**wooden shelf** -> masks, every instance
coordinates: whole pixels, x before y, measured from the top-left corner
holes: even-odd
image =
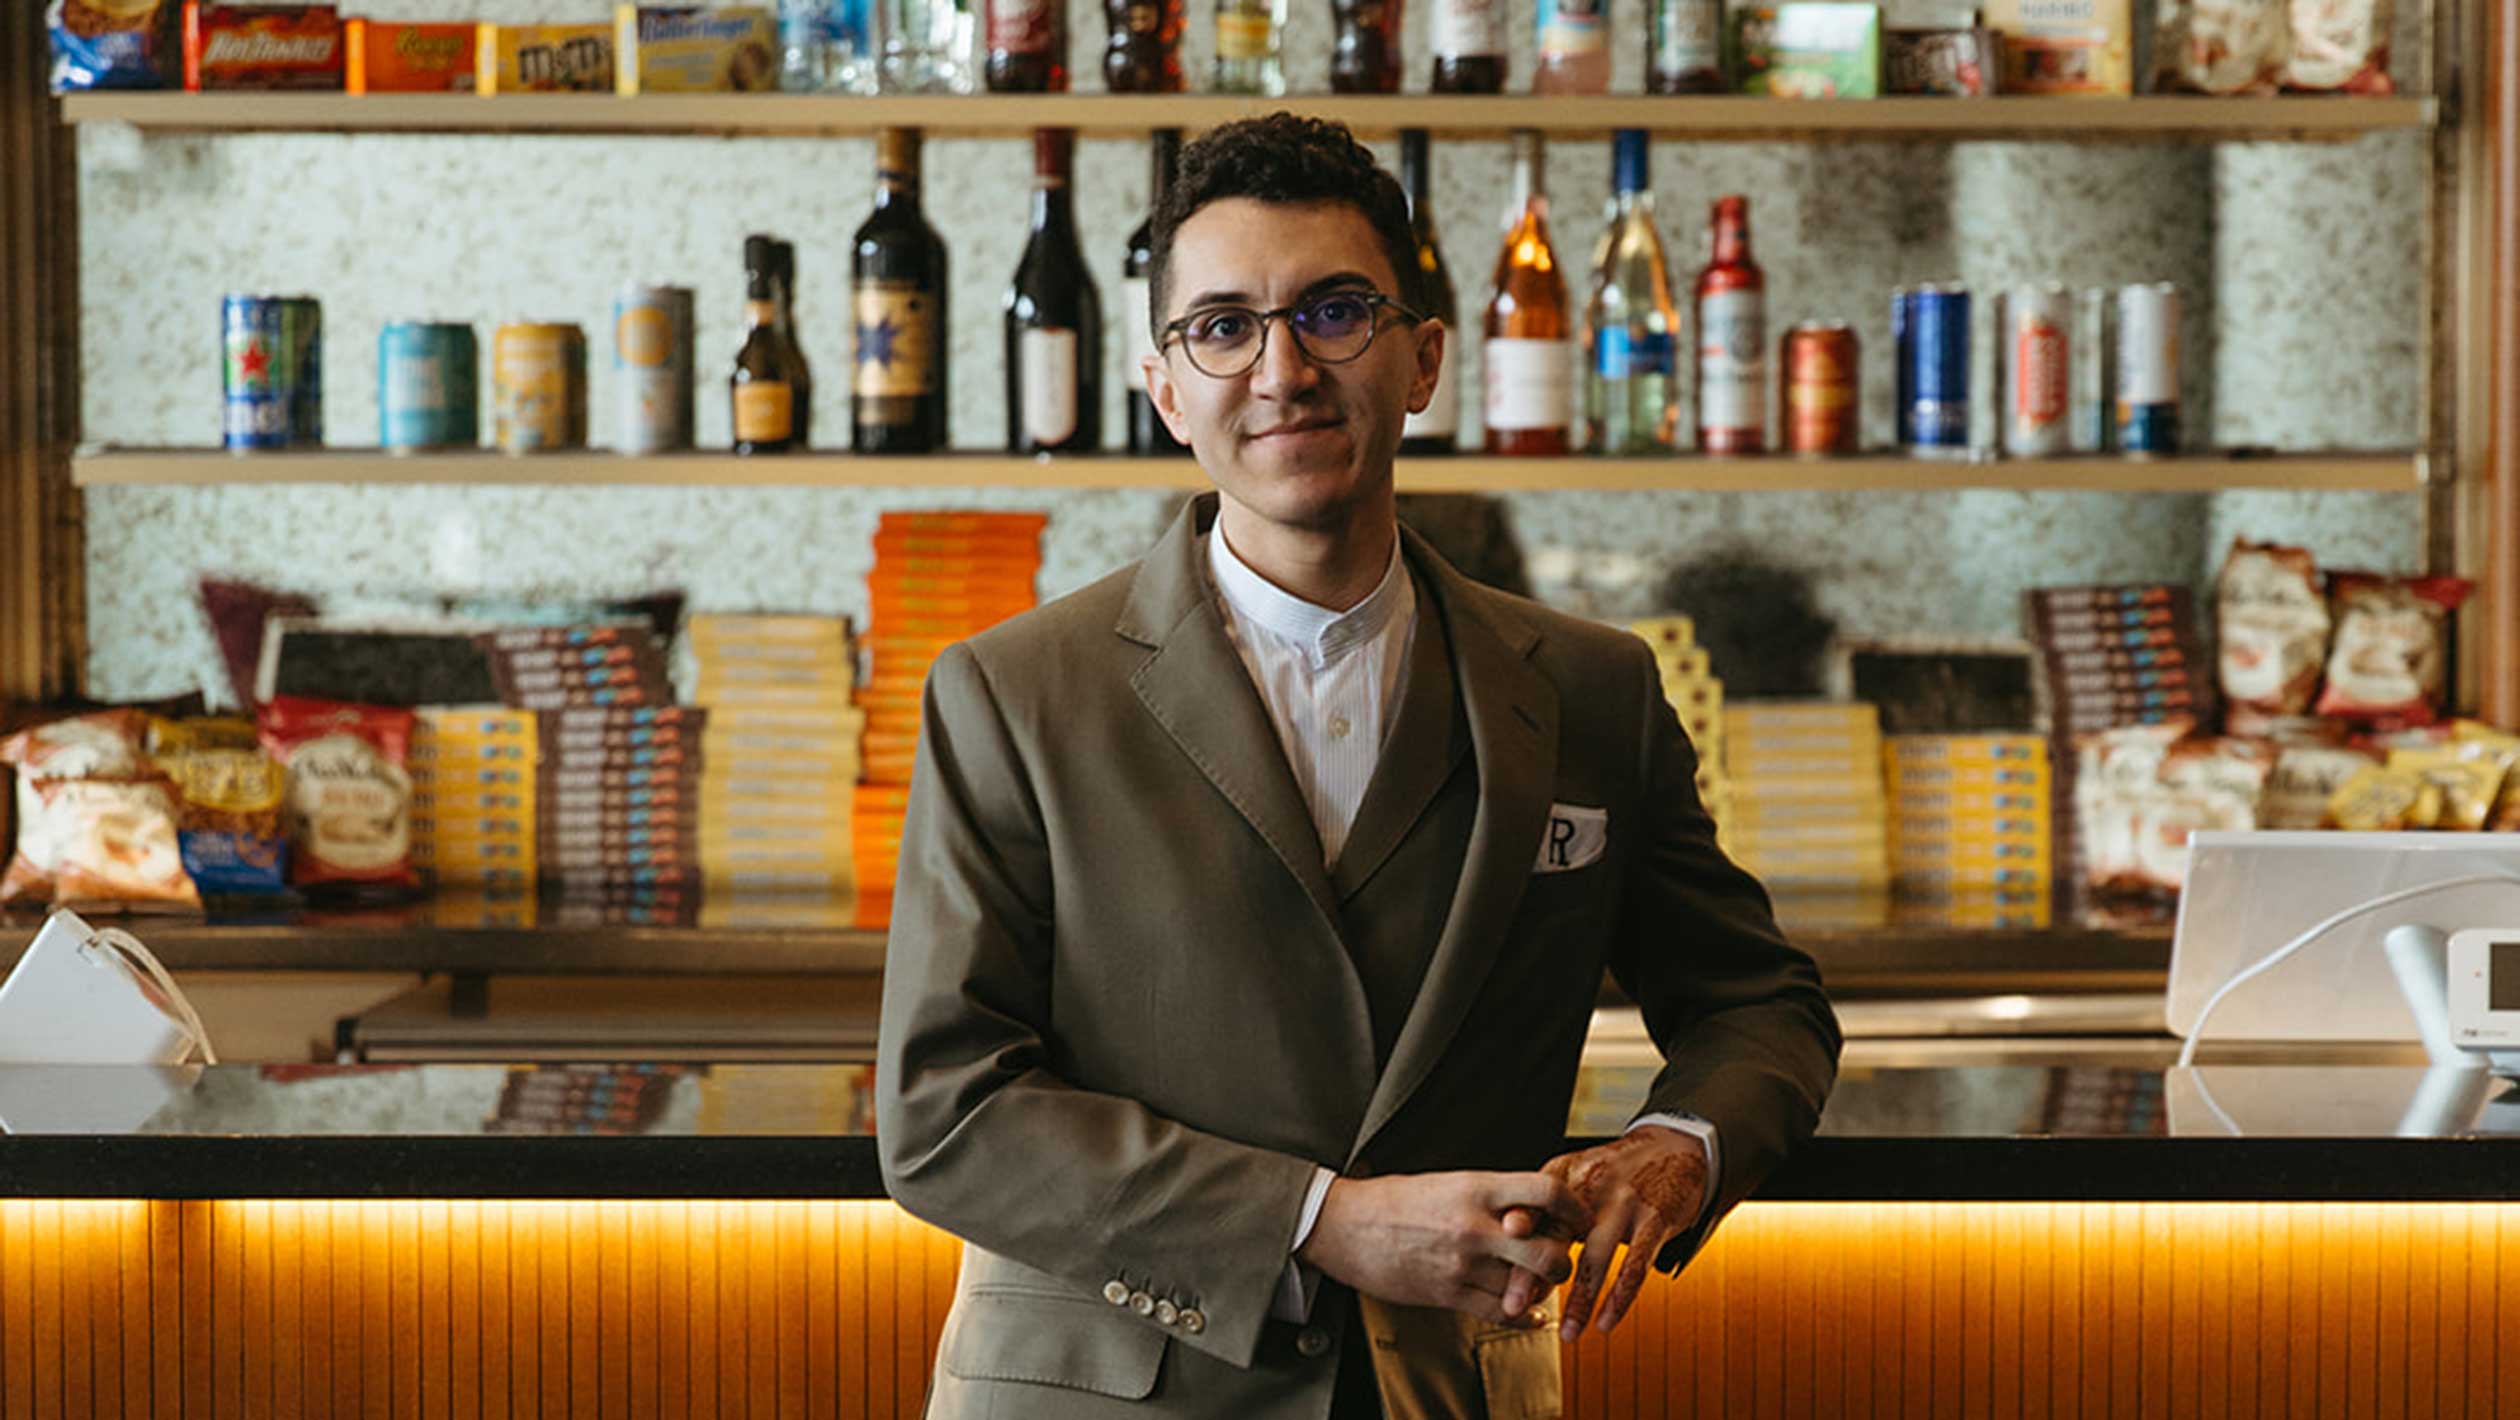
[[[233,455],[219,449],[101,449],[81,452],[72,463],[78,485],[355,484],[959,487],[1205,489],[1210,483],[1192,460],[1119,456],[1036,458],[970,453],[920,457],[877,457],[832,453],[748,458],[717,451],[635,458],[597,451],[512,457],[484,451],[392,455],[369,449]],[[2172,493],[2254,489],[2415,492],[2425,485],[2429,460],[2414,453],[2251,453],[2159,459],[2081,456],[2036,460],[1967,461],[1918,459],[1892,454],[1822,458],[1494,458],[1478,456],[1400,461],[1396,477],[1403,492],[1608,491],[1916,491],[1991,489]]]
[[[1067,126],[1089,134],[1127,136],[1158,127],[1202,128],[1279,108],[1342,121],[1368,135],[1415,127],[1453,135],[1492,135],[1532,127],[1560,136],[1589,136],[1623,126],[1708,139],[1783,141],[1877,139],[2128,141],[2207,138],[2255,141],[2346,139],[2381,131],[2430,128],[2438,119],[2432,98],[2139,96],[2120,100],[2021,96],[1975,99],[1788,100],[1746,96],[1312,95],[1267,99],[1240,96],[1082,94],[858,97],[811,95],[411,95],[98,93],[65,96],[62,113],[72,123],[121,122],[155,130],[706,135],[713,134],[863,134],[887,126],[910,126],[948,135],[1013,135],[1041,126]]]

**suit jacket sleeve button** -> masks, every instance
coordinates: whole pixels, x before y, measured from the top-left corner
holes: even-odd
[[[1129,1302],[1130,1307],[1140,1316],[1151,1316],[1155,1308],[1155,1299],[1146,1291],[1138,1291],[1131,1295]]]
[[[1296,1346],[1299,1353],[1306,1358],[1316,1358],[1326,1353],[1330,1343],[1327,1334],[1318,1327],[1306,1327],[1299,1332],[1296,1338]]]
[[[1130,1290],[1124,1282],[1115,1279],[1107,1282],[1102,1293],[1106,1301],[1112,1304],[1124,1306],[1130,1302]]]
[[[1198,1309],[1183,1309],[1179,1316],[1179,1325],[1186,1334],[1197,1335],[1203,1332],[1205,1325],[1205,1318]]]
[[[1154,1319],[1160,1324],[1168,1327],[1174,1325],[1179,1317],[1178,1308],[1170,1300],[1157,1300],[1153,1310]]]

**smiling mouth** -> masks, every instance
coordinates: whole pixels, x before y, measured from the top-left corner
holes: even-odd
[[[1333,418],[1324,418],[1296,422],[1259,431],[1248,437],[1255,439],[1305,434],[1329,431],[1343,427],[1345,420]]]

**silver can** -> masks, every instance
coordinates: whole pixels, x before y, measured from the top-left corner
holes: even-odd
[[[2001,364],[2000,444],[2006,455],[2047,456],[2070,450],[2074,305],[2069,290],[2059,283],[2015,288],[2005,293],[1999,310],[1999,356]]]
[[[2071,369],[2073,412],[2071,422],[2072,445],[2077,451],[2097,453],[2107,450],[2114,418],[2109,377],[2109,311],[2113,293],[2103,286],[2076,291],[2073,346],[2082,353]]]
[[[617,447],[621,453],[639,455],[691,449],[694,442],[695,376],[693,359],[695,299],[691,288],[634,282],[624,286],[616,296],[613,314],[614,336],[613,371],[618,414]]]
[[[2179,289],[2169,282],[2124,286],[2117,291],[2115,427],[2118,449],[2128,454],[2154,456],[2176,453],[2179,443],[2179,372],[2181,304]]]

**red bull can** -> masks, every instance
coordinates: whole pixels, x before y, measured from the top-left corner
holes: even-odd
[[[1966,287],[1956,284],[1930,284],[1894,291],[1892,313],[1898,403],[1897,416],[1901,440],[1911,451],[1937,455],[1966,453],[1970,435],[1970,295]]]
[[[2060,283],[2016,288],[2005,295],[2000,323],[2003,385],[2001,442],[2004,453],[2016,456],[2046,456],[2070,451],[2071,371],[2073,303],[2070,291]]]
[[[2116,302],[2117,341],[2115,423],[2119,451],[2139,455],[2175,454],[2179,443],[2179,335],[2181,303],[2178,287],[2168,282],[2120,287]]]

